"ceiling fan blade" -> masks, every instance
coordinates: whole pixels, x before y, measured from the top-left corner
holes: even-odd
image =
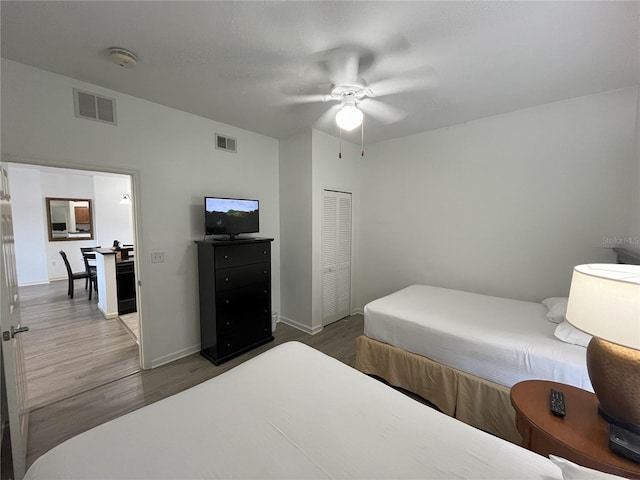
[[[373,53],[357,45],[344,45],[316,53],[315,67],[327,73],[333,84],[350,83],[359,82],[360,69],[365,69],[369,67],[373,61]]]
[[[405,118],[408,115],[404,111],[374,99],[368,98],[358,104],[362,111],[384,124],[389,124],[397,122]]]
[[[321,102],[325,102],[331,100],[331,96],[324,94],[314,94],[310,95],[294,95],[284,96],[282,99],[282,104],[289,105],[301,104]]]
[[[358,52],[354,51],[349,51],[345,59],[344,70],[345,82],[357,81],[359,78],[359,63],[360,61]]]
[[[280,86],[280,93],[287,96],[309,95],[324,94],[330,91],[332,84],[329,79],[325,77],[323,80],[319,79],[314,81],[300,81],[288,82]]]
[[[372,96],[377,97],[410,91],[431,89],[438,85],[437,78],[432,68],[430,74],[419,76],[412,76],[391,78],[378,81],[371,83],[367,88],[368,92]]]
[[[329,57],[329,68],[331,72],[331,78],[334,84],[349,83],[358,81],[359,56],[355,50],[351,49],[336,51]]]

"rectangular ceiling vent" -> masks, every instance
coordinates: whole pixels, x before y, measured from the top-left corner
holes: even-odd
[[[222,150],[233,153],[237,153],[237,140],[234,138],[221,135],[216,133],[216,148]]]
[[[80,90],[73,88],[74,104],[74,112],[76,117],[116,125],[115,106],[115,99],[102,96],[85,91]]]

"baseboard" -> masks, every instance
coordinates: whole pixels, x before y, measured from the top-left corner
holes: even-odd
[[[305,333],[313,335],[320,332],[323,328],[322,326],[318,326],[311,328],[308,326],[294,320],[288,318],[280,314],[280,322],[302,331]]]
[[[354,308],[352,311],[352,315],[354,315],[359,314],[364,315],[364,309],[359,307],[358,308]]]
[[[117,312],[115,313],[107,314],[98,302],[97,307],[100,312],[101,312],[105,319],[110,319],[119,317]]]
[[[46,280],[42,281],[30,282],[20,283],[19,282],[18,287],[32,286],[37,285],[49,284],[50,282],[49,280]]]
[[[189,347],[173,353],[155,359],[150,362],[150,368],[152,369],[172,362],[187,356],[200,352],[200,345],[195,345],[190,347]]]

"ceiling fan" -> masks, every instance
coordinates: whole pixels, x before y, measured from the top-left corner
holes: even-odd
[[[330,89],[328,93],[293,95],[287,99],[291,103],[338,102],[319,119],[318,123],[325,123],[333,117],[341,130],[350,131],[362,125],[365,113],[383,124],[390,124],[401,120],[407,116],[405,111],[376,99],[380,97],[415,90],[433,88],[438,81],[433,68],[417,68],[369,83],[360,75],[372,68],[379,58],[369,49],[358,46],[343,46],[319,53],[316,57],[314,74],[325,79],[327,75],[331,83],[319,86]]]

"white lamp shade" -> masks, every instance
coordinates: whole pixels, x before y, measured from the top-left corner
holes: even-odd
[[[341,129],[349,131],[352,130],[362,124],[363,117],[363,113],[354,105],[344,105],[338,112],[336,115],[336,122]]]
[[[576,266],[573,272],[566,317],[573,326],[589,334],[619,345],[640,350],[640,266],[634,265],[604,264],[589,264]]]

